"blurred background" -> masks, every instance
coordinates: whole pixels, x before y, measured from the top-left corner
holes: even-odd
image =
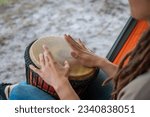
[[[76,38],[79,38],[86,43],[86,45],[98,55],[105,57],[109,51],[117,37],[121,31],[128,19],[130,15],[129,9],[128,0],[0,0],[0,80],[6,82],[13,82],[11,83],[19,82],[25,80],[24,52],[26,47],[33,41],[39,37],[45,35],[58,35],[62,36],[65,34],[69,34]]]

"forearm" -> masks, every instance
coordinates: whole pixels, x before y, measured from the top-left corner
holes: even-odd
[[[98,62],[98,67],[104,71],[108,76],[108,77],[113,76],[116,72],[118,68],[119,67],[108,60],[104,58],[100,58]]]
[[[61,100],[79,100],[80,98],[79,97],[74,90],[71,85],[69,81],[67,80],[64,81],[64,82],[55,89],[58,95]]]

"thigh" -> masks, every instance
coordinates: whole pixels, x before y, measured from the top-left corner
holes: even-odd
[[[90,100],[107,100],[111,99],[112,87],[113,89],[112,84],[111,82],[106,85],[107,86],[102,86],[103,81],[106,80],[107,77],[105,73],[101,71],[99,71],[99,73],[97,77],[97,78],[90,83],[86,91],[85,98],[85,99]]]
[[[10,94],[9,99],[12,100],[53,100],[56,99],[49,94],[43,91],[36,87],[30,85],[25,82],[21,82],[23,83],[20,83],[13,88]]]

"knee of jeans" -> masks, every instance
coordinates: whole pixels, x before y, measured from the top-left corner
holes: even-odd
[[[41,100],[41,99],[45,100],[50,99],[50,100],[54,99],[53,97],[39,89],[33,86],[25,84],[20,84],[15,87],[13,89],[10,94],[9,99],[12,100]]]
[[[37,92],[37,88],[33,86],[25,84],[24,82],[23,84],[21,83],[17,85],[12,89],[12,91],[10,93],[10,97],[9,95],[10,99],[19,100],[19,99],[23,100],[21,99],[26,99],[30,97],[31,97],[35,96],[33,95],[33,91],[35,94]]]
[[[25,91],[26,93],[26,88],[23,87],[25,86],[19,85],[18,85],[14,87],[10,93],[9,99],[13,99],[17,100],[23,97],[20,96],[22,96]]]

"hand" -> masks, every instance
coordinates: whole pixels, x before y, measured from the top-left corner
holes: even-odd
[[[103,70],[108,76],[108,77],[113,76],[113,75],[117,70],[118,68],[119,67],[108,60],[104,58],[100,57],[96,55],[88,49],[87,49],[83,43],[79,40],[79,42],[74,41],[74,39],[69,35],[65,35],[65,38],[68,43],[72,49],[73,51],[72,50],[71,55],[75,58],[83,65],[89,67],[97,67]]]
[[[85,46],[81,40],[79,38],[79,41],[77,42],[69,35],[64,35],[65,38],[68,43],[73,50],[71,53],[72,57],[73,57],[79,61],[82,65],[89,67],[99,67],[99,63],[104,59],[96,55],[91,51],[87,48]]]
[[[67,80],[68,80],[69,70],[70,66],[69,68],[69,65],[67,61],[64,62],[64,65],[59,64],[61,63],[56,62],[46,46],[43,46],[44,51],[43,53],[39,55],[39,61],[41,68],[39,69],[35,67],[32,65],[30,65],[30,67],[33,71],[41,76],[41,77],[45,82],[53,87],[54,87],[55,90]]]

